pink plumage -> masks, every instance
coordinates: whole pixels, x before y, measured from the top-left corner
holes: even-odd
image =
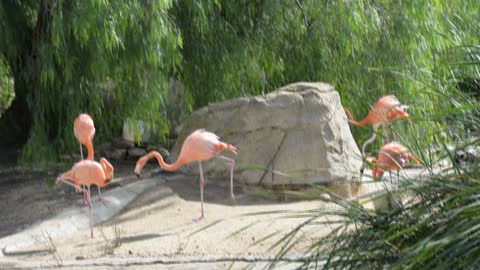
[[[181,148],[181,150],[177,160],[172,164],[165,163],[162,156],[156,151],[152,151],[138,159],[134,172],[139,176],[143,168],[148,160],[155,157],[162,168],[167,171],[174,171],[186,164],[197,161],[199,166],[200,178],[201,208],[201,215],[199,219],[203,219],[204,215],[203,206],[203,194],[204,180],[202,166],[201,162],[217,157],[218,157],[231,163],[230,172],[230,195],[233,203],[235,204],[235,200],[233,192],[233,177],[234,159],[220,155],[221,151],[228,150],[236,154],[237,154],[235,147],[230,144],[220,141],[218,136],[203,129],[198,129],[191,133],[185,140]]]

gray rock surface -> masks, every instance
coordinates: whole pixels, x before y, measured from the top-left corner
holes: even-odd
[[[171,158],[175,160],[186,137],[196,129],[203,128],[218,135],[222,141],[232,144],[238,148],[238,157],[224,151],[224,155],[232,157],[236,159],[234,178],[249,184],[258,184],[267,186],[289,184],[329,183],[333,181],[349,181],[356,178],[361,164],[361,156],[352,136],[338,93],[331,85],[324,83],[314,83],[300,82],[285,86],[264,96],[238,98],[210,105],[194,112],[184,124],[172,152]],[[229,172],[228,165],[217,158],[212,161],[204,162],[204,171],[207,176],[224,177],[228,179]],[[191,173],[198,173],[196,163],[184,167],[184,171]]]
[[[147,153],[145,149],[144,148],[134,147],[129,149],[128,150],[128,157],[131,159],[137,159],[146,154]]]

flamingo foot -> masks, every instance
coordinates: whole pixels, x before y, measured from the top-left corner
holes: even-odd
[[[202,212],[202,215],[198,218],[194,218],[193,221],[195,222],[199,222],[205,220],[205,218]]]
[[[88,201],[85,193],[84,191],[83,198],[83,199],[81,203],[80,203],[82,207],[88,206]]]
[[[95,201],[103,203],[103,206],[104,204],[107,208],[108,206],[109,201],[106,199],[102,197],[99,198]]]
[[[231,194],[230,196],[231,198],[232,206],[236,206],[236,200],[234,194]]]

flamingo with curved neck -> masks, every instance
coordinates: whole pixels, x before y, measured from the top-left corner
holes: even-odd
[[[366,148],[367,146],[375,141],[379,127],[382,126],[384,133],[384,141],[388,144],[388,135],[387,126],[394,121],[402,118],[406,118],[410,121],[409,115],[406,110],[407,110],[408,106],[402,105],[398,99],[393,95],[388,95],[382,97],[375,103],[367,116],[363,119],[359,121],[355,120],[350,111],[346,108],[344,108],[346,114],[348,118],[349,122],[357,126],[372,125],[372,136],[364,142],[361,150],[363,163],[360,171],[362,175],[365,166]],[[397,141],[396,134],[392,131],[394,141]]]
[[[378,159],[370,157],[366,160],[373,164],[372,174],[375,179],[380,179],[383,175],[385,171],[391,172],[393,170],[397,171],[397,178],[400,170],[401,169],[410,163],[411,159],[412,160],[418,163],[421,163],[407,148],[400,144],[396,142],[392,142],[386,144],[380,149]]]
[[[230,171],[230,194],[233,205],[235,203],[235,199],[233,191],[233,181],[234,159],[220,155],[221,152],[227,150],[235,154],[237,154],[236,148],[230,144],[220,141],[218,136],[203,129],[199,129],[191,133],[185,140],[182,146],[178,159],[172,164],[167,164],[161,155],[156,151],[152,151],[138,159],[134,172],[138,176],[139,176],[147,161],[152,158],[156,158],[159,165],[166,171],[174,171],[186,164],[196,161],[198,162],[200,177],[201,214],[199,220],[204,219],[203,200],[204,179],[202,166],[201,162],[217,157],[223,159],[231,164]]]
[[[93,218],[90,188],[91,185],[96,185],[99,187],[106,187],[113,178],[114,170],[113,166],[104,158],[101,158],[99,162],[92,160],[82,160],[76,163],[72,168],[72,169],[64,173],[57,178],[57,183],[60,181],[72,186],[79,190],[83,191],[84,195],[87,199],[87,202],[90,209],[90,214],[91,236],[93,239]],[[81,184],[87,187],[87,189],[81,188]],[[72,182],[67,181],[71,180]]]

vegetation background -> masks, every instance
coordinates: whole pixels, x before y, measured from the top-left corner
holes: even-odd
[[[93,115],[97,129],[95,145],[120,135],[124,119],[139,119],[150,123],[158,135],[155,139],[165,143],[173,128],[192,111],[209,103],[236,97],[266,93],[288,83],[299,81],[322,81],[332,84],[339,91],[343,103],[358,118],[365,116],[373,103],[382,95],[394,94],[405,104],[409,105],[414,124],[396,123],[396,131],[401,139],[430,169],[441,159],[451,161],[448,173],[421,180],[405,181],[391,191],[391,197],[399,201],[409,198],[408,202],[384,213],[372,213],[332,194],[330,199],[316,198],[336,203],[342,208],[338,211],[318,210],[302,213],[311,218],[277,243],[283,247],[280,257],[288,253],[301,238],[295,238],[304,226],[333,226],[339,228],[304,251],[308,258],[302,268],[317,267],[320,261],[330,268],[414,268],[429,269],[478,268],[480,253],[478,162],[463,167],[456,159],[455,151],[469,144],[478,146],[480,78],[480,55],[479,0],[355,0],[333,1],[303,0],[139,0],[119,1],[97,0],[74,1],[56,0],[8,0],[0,2],[0,138],[1,144],[16,144],[22,147],[21,162],[40,165],[56,161],[60,154],[76,151],[78,147],[72,131],[72,121],[81,111]],[[351,127],[358,144],[368,138],[369,128]],[[329,224],[316,223],[316,218],[327,215],[337,217]]]
[[[410,106],[415,125],[401,125],[398,131],[405,140],[415,138],[421,146],[430,145],[436,137],[446,136],[445,128],[452,121],[467,121],[478,100],[469,98],[469,92],[479,92],[479,32],[477,16],[480,8],[477,0],[432,1],[428,0],[406,1],[368,0],[358,1],[274,0],[205,1],[191,0],[112,1],[96,0],[73,2],[67,1],[35,0],[31,1],[3,1],[0,5],[0,80],[1,140],[5,143],[18,143],[22,145],[22,161],[39,164],[56,159],[59,154],[74,151],[77,147],[70,124],[81,111],[93,115],[97,126],[96,145],[120,134],[124,119],[139,119],[149,122],[157,132],[156,139],[163,142],[174,126],[193,110],[210,103],[241,96],[262,94],[294,81],[323,81],[334,85],[341,95],[343,104],[358,118],[366,116],[370,105],[380,96],[394,93],[404,103]],[[354,136],[360,144],[368,137],[369,128],[352,127]],[[171,79],[180,82],[183,87],[180,93],[168,92]]]

